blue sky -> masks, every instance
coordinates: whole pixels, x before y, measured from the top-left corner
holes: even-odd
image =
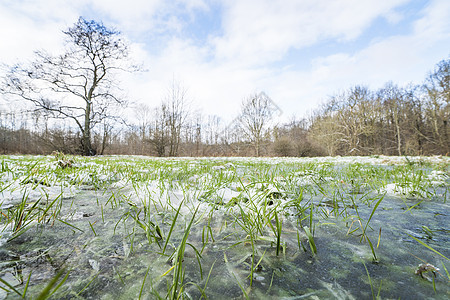
[[[265,91],[283,111],[282,119],[287,120],[294,115],[300,118],[306,116],[334,93],[358,84],[366,85],[373,89],[380,88],[387,80],[400,84],[421,83],[437,62],[450,56],[450,0],[425,1],[415,0],[232,0],[129,0],[125,1],[105,0],[0,0],[0,61],[8,64],[31,59],[33,50],[46,49],[57,53],[63,49],[63,37],[61,31],[72,25],[79,16],[100,21],[121,31],[131,44],[134,59],[144,64],[148,72],[126,76],[121,80],[131,100],[154,107],[164,99],[173,77],[186,88],[192,109],[207,115],[218,115],[226,122],[231,120],[238,114],[242,100],[254,92]]]

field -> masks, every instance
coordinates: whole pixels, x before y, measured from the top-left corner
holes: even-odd
[[[400,299],[448,299],[450,295],[450,211],[449,207],[450,157],[230,158],[185,158],[161,159],[146,157],[113,156],[89,158],[68,156],[56,153],[52,156],[0,156],[0,299],[160,299]]]

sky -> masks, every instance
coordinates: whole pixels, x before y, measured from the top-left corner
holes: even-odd
[[[133,60],[142,64],[147,71],[125,76],[122,80],[122,87],[131,101],[157,107],[166,96],[168,89],[174,79],[186,89],[191,109],[206,115],[216,115],[229,122],[239,113],[242,101],[254,93],[265,92],[280,109],[282,120],[306,117],[332,95],[356,85],[364,85],[376,90],[390,80],[401,86],[411,83],[420,84],[439,61],[450,57],[450,0],[415,0],[176,0],[0,0],[0,63],[11,64],[33,60],[33,51],[43,49],[56,53],[64,50],[64,30],[72,26],[80,16],[119,30],[131,47]]]

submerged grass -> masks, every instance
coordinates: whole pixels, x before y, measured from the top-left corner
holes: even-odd
[[[445,158],[437,164],[414,163],[414,158],[403,159],[373,158],[378,164],[347,160],[343,163],[332,159],[303,160],[275,159],[163,159],[128,157],[85,158],[57,155],[57,157],[0,157],[0,242],[0,247],[19,254],[0,266],[0,289],[20,297],[42,295],[60,297],[69,295],[70,287],[78,278],[58,273],[56,265],[86,265],[87,257],[94,254],[99,262],[94,274],[85,269],[77,272],[84,277],[78,285],[81,293],[102,291],[108,294],[107,285],[117,283],[111,295],[131,298],[162,297],[176,299],[237,297],[252,298],[263,296],[279,298],[317,292],[324,299],[334,294],[319,281],[333,273],[335,283],[345,276],[332,270],[330,265],[338,256],[343,274],[352,274],[355,268],[345,266],[363,262],[366,272],[357,274],[368,278],[373,299],[379,298],[382,287],[391,286],[389,280],[412,281],[417,277],[381,280],[377,295],[366,264],[366,251],[382,270],[384,258],[388,258],[393,236],[399,223],[385,215],[390,212],[401,212],[394,218],[413,218],[430,203],[446,203],[449,184],[449,160]],[[434,255],[448,259],[444,250],[449,242],[444,236],[448,229],[432,224],[416,229],[405,223],[407,234],[431,253],[426,258],[432,260]],[[52,253],[45,262],[58,276],[37,279],[34,262],[30,262],[30,250],[37,251],[60,239],[73,247],[72,253]],[[15,284],[2,278],[17,264],[29,274],[25,283]],[[449,290],[433,277],[432,288],[439,295]],[[449,211],[444,211],[433,216],[445,228]],[[365,296],[348,284],[345,293],[355,293],[360,297]],[[429,241],[441,241],[443,247],[430,246]],[[102,285],[100,278],[112,278],[112,283]],[[418,230],[425,237],[425,241],[414,233]],[[223,282],[225,273],[233,282]],[[392,292],[389,297],[405,297]],[[338,248],[331,248],[334,242],[340,243]],[[77,195],[86,195],[81,202]],[[134,269],[141,270],[138,276]]]

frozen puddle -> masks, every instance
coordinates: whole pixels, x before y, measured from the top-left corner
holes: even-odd
[[[47,289],[58,299],[153,299],[157,298],[212,299],[369,299],[378,294],[384,299],[448,299],[450,292],[448,275],[450,250],[449,167],[449,159],[444,157],[406,159],[394,157],[291,159],[219,158],[209,159],[163,159],[128,157],[76,158],[75,168],[49,168],[54,165],[52,157],[2,157],[8,168],[0,175],[0,199],[2,216],[0,227],[0,299],[20,299],[28,285],[25,297],[36,298]],[[430,269],[417,276],[418,265],[428,263],[439,270],[435,274]]]

